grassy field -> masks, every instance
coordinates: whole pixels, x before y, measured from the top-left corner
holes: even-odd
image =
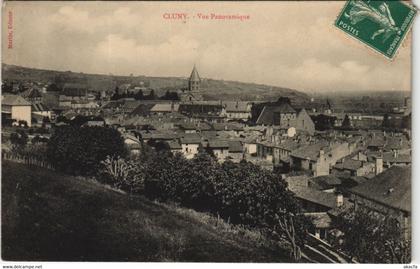
[[[213,217],[194,211],[156,203],[141,197],[133,197],[110,190],[97,183],[78,178],[67,176],[40,168],[30,168],[21,164],[2,161],[2,259],[7,260],[70,261],[177,261],[230,262],[288,262],[287,252],[278,246],[270,244],[255,232],[235,228]]]

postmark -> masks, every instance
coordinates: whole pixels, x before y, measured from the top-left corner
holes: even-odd
[[[350,0],[345,5],[340,14],[335,22],[335,26],[390,59],[393,59],[402,42],[410,29],[417,11],[415,7],[404,3],[400,1],[384,1],[362,0]]]

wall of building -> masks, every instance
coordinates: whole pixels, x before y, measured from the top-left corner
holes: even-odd
[[[198,153],[199,145],[200,144],[182,144],[182,151],[184,155],[187,159],[191,159]]]
[[[253,143],[245,143],[245,147],[246,153],[250,154],[254,154],[257,153],[257,145]]]
[[[12,106],[11,113],[12,120],[13,119],[18,120],[16,121],[22,120],[27,122],[28,126],[31,126],[31,106]]]
[[[312,135],[314,134],[315,130],[315,125],[314,123],[307,112],[305,110],[301,110],[303,111],[299,112],[296,118],[296,122],[295,126],[296,130],[307,132]]]
[[[229,153],[228,149],[213,149],[212,151],[214,155],[215,155],[218,160],[219,161],[223,161],[228,157]]]

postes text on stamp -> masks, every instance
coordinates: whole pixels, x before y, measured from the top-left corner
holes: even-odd
[[[385,1],[363,0],[351,0],[346,3],[335,23],[335,26],[379,52],[391,60],[395,55],[404,38],[409,31],[417,11],[414,7],[398,1]]]

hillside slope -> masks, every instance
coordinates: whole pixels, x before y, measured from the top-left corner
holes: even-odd
[[[118,76],[99,74],[91,74],[77,73],[69,71],[64,72],[60,71],[36,69],[5,64],[2,64],[2,75],[3,79],[19,81],[28,80],[34,81],[49,82],[53,81],[58,76],[62,76],[73,79],[86,81],[89,87],[94,90],[111,90],[123,83],[135,83],[144,82],[151,87],[155,89],[157,94],[162,94],[167,90],[174,90],[187,87],[187,78],[177,77]],[[294,103],[301,103],[306,102],[310,99],[307,94],[291,89],[280,87],[259,84],[209,79],[203,79],[202,83],[202,87],[203,96],[208,100],[243,100],[266,101],[273,101],[282,96],[291,98]],[[204,78],[206,74],[201,74]]]
[[[183,214],[177,209],[157,204],[139,196],[131,197],[105,188],[100,184],[38,168],[29,167],[21,164],[3,161],[2,166],[2,256],[3,260],[84,261],[181,261],[222,262],[288,262],[284,251],[276,247],[260,245],[258,240],[249,240],[242,234],[227,233],[215,226],[201,222],[198,218],[190,217],[202,213]]]

